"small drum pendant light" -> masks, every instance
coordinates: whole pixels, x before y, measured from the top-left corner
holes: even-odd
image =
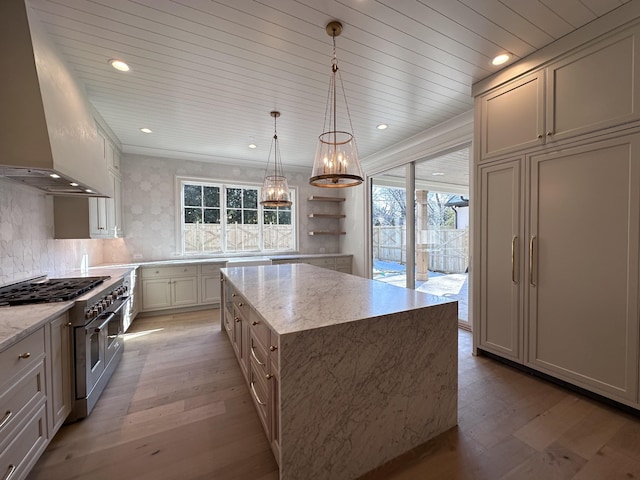
[[[283,172],[276,126],[277,119],[281,113],[277,111],[273,111],[269,113],[274,119],[274,134],[269,153],[261,195],[260,205],[271,207],[283,207],[292,205],[290,193],[287,180]],[[269,168],[271,153],[274,152],[273,171],[270,175]]]

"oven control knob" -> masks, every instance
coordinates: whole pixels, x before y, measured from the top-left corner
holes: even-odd
[[[86,309],[85,317],[86,319],[90,319],[94,317],[92,309],[88,309],[87,311]]]

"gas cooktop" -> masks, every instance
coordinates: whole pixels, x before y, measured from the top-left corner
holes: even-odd
[[[9,286],[0,288],[0,306],[14,306],[38,303],[60,302],[67,301],[79,296],[95,287],[111,277],[109,276],[101,276],[97,277],[85,277],[71,278],[49,279],[42,281],[28,281],[19,283]]]

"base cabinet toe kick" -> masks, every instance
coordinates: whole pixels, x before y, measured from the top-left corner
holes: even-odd
[[[282,480],[304,478],[340,480],[356,478],[406,452],[457,424],[457,303],[409,290],[305,264],[221,268],[221,328],[228,336],[244,376],[248,390],[277,462]],[[324,299],[318,292],[339,291],[344,297]]]

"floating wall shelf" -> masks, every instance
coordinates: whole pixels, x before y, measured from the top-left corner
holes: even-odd
[[[319,219],[331,219],[338,220],[346,217],[346,215],[341,213],[319,213],[313,212],[308,214],[308,218]],[[309,196],[308,200],[312,202],[321,202],[340,203],[345,201],[344,197]],[[315,230],[307,232],[310,236],[323,235],[345,235],[346,232],[335,230]]]

